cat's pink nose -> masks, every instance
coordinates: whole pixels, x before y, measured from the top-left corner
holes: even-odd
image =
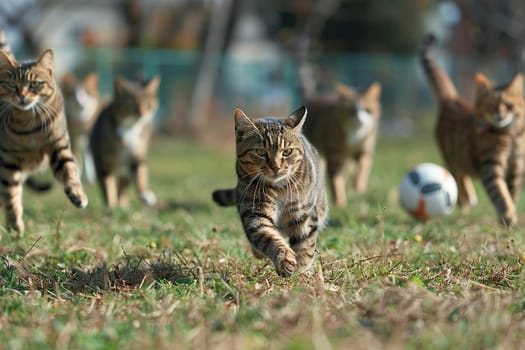
[[[280,169],[280,167],[275,164],[271,164],[270,167],[271,169],[274,173],[275,174],[279,173]]]

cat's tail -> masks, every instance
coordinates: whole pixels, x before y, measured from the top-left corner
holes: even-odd
[[[212,197],[213,199],[218,205],[223,206],[232,206],[236,204],[236,197],[235,193],[236,193],[235,189],[231,188],[233,189],[226,189],[216,190],[212,193]]]
[[[49,182],[44,182],[36,179],[32,177],[28,177],[25,182],[25,183],[27,187],[35,192],[46,192],[52,189],[52,184]]]
[[[430,55],[430,48],[436,44],[438,40],[435,35],[429,34],[424,40],[420,50],[420,57],[422,65],[427,76],[430,81],[432,87],[437,99],[440,101],[446,99],[457,98],[458,94],[455,86],[448,75],[437,63]]]

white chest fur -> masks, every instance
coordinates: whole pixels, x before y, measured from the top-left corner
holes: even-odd
[[[88,93],[83,87],[76,88],[76,98],[81,108],[78,116],[81,121],[86,122],[93,116],[97,108],[98,103],[97,98],[90,95]]]
[[[117,132],[121,140],[124,145],[125,150],[129,152],[133,152],[139,145],[142,140],[144,127],[149,123],[150,123],[153,116],[151,115],[144,115],[137,120],[135,117],[131,116],[126,117],[118,129]]]
[[[362,142],[369,133],[375,126],[375,121],[373,116],[359,105],[357,108],[357,123],[355,124],[353,129],[348,136],[347,141],[348,145],[352,146]]]

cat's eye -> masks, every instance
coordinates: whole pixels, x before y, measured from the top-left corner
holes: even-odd
[[[29,85],[30,89],[36,89],[40,87],[41,85],[42,87],[43,82],[37,81],[31,81]]]
[[[255,149],[255,151],[257,155],[262,157],[266,156],[266,150],[262,148],[259,148]]]
[[[293,151],[293,149],[291,148],[287,148],[289,149],[285,149],[282,153],[283,157],[287,157],[291,155]]]
[[[513,109],[513,105],[510,103],[504,103],[505,106],[507,110],[511,110]]]
[[[6,82],[7,87],[10,89],[14,89],[18,86],[17,85],[14,81],[10,80]]]

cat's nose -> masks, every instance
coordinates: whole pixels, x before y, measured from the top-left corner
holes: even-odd
[[[281,168],[276,164],[270,164],[270,166],[271,170],[275,173],[273,174],[278,174]]]
[[[19,104],[24,105],[28,103],[28,101],[25,96],[21,95],[20,95],[18,100]]]

